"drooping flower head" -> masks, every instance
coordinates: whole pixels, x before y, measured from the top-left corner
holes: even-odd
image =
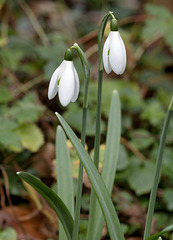
[[[48,90],[48,96],[49,100],[53,99],[56,95],[58,92],[59,100],[62,106],[67,106],[70,102],[74,102],[77,100],[79,93],[79,78],[76,70],[73,63],[73,53],[71,49],[68,49],[65,54],[64,60],[63,61],[59,67],[55,70],[51,78]]]
[[[103,49],[103,63],[106,73],[109,74],[112,70],[117,74],[119,75],[123,73],[125,69],[126,65],[126,51],[124,43],[122,39],[118,30],[118,24],[116,19],[112,19],[111,22],[110,26],[111,30],[105,42]]]

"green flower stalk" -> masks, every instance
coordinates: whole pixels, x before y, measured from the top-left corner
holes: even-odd
[[[60,102],[63,106],[67,106],[71,102],[76,102],[79,92],[79,78],[76,70],[72,61],[73,59],[73,53],[72,49],[76,50],[81,61],[84,71],[84,93],[83,106],[82,123],[81,142],[83,146],[85,146],[86,130],[87,113],[88,103],[88,85],[90,74],[90,70],[88,62],[83,52],[76,42],[74,45],[65,52],[64,60],[58,68],[54,72],[51,78],[48,91],[48,98],[51,99],[55,97],[58,92]],[[77,189],[76,204],[75,217],[73,229],[73,239],[78,239],[79,224],[80,218],[81,198],[82,194],[83,172],[83,167],[80,162],[79,169]]]
[[[76,42],[71,48],[74,48],[77,52],[80,58],[84,71],[84,93],[83,106],[82,123],[81,142],[83,146],[85,146],[86,130],[87,113],[88,103],[88,86],[90,74],[90,70],[88,62],[83,52]],[[75,240],[78,239],[79,226],[80,218],[81,201],[82,195],[83,174],[83,167],[81,162],[80,161],[79,168],[78,176],[77,191],[76,202],[75,217],[73,229],[73,238],[71,239]]]
[[[98,34],[98,56],[99,60],[98,81],[98,86],[97,101],[97,105],[96,126],[95,138],[94,153],[94,162],[96,167],[98,168],[99,160],[100,139],[100,134],[101,114],[101,108],[102,88],[103,68],[103,57],[107,57],[107,59],[104,62],[106,62],[109,67],[110,63],[109,56],[111,50],[111,52],[112,52],[114,41],[115,39],[108,40],[108,44],[106,46],[106,51],[104,47],[104,53],[103,50],[103,37],[105,28],[109,17],[112,17],[112,28],[116,28],[115,23],[116,22],[117,24],[117,21],[114,16],[112,12],[108,12],[103,18],[99,27]],[[94,240],[93,237],[94,231],[93,227],[93,223],[95,220],[96,199],[96,197],[94,192],[92,189],[91,193],[90,204],[90,210],[87,235],[87,240]],[[125,60],[123,63],[123,69],[126,62]],[[114,63],[116,64],[119,60],[119,59]],[[123,56],[124,58],[124,52],[122,51]],[[117,57],[119,58],[122,56],[120,55]],[[112,30],[116,30],[118,29],[114,29]],[[106,56],[106,53],[108,56]],[[117,40],[115,43],[116,44]],[[121,71],[122,73],[122,68]]]

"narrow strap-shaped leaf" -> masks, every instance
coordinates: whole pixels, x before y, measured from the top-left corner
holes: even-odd
[[[54,210],[61,221],[66,232],[68,239],[69,240],[73,239],[72,238],[73,228],[73,219],[67,208],[61,199],[48,187],[37,178],[30,174],[25,172],[18,172],[17,174],[26,182],[30,185],[39,193],[43,196],[46,201],[47,199],[47,201]]]
[[[74,216],[74,193],[73,186],[72,169],[69,151],[66,140],[67,140],[64,132],[61,126],[57,126],[56,137],[56,162],[57,182],[57,191],[58,195],[62,200],[67,207],[73,218]],[[59,240],[65,240],[67,239],[65,231],[60,221],[59,226]]]
[[[61,116],[60,114],[56,113],[57,116],[65,131],[68,136],[78,155],[84,167],[89,178],[96,195],[103,213],[105,220],[106,221],[109,233],[112,240],[124,240],[124,236],[123,236],[118,217],[116,213],[115,209],[111,200],[110,195],[101,177],[92,160],[82,145],[73,131],[67,123]]]
[[[157,239],[164,234],[168,232],[173,231],[173,225],[170,225],[168,226],[161,231],[153,235],[152,235],[148,238],[145,240],[156,240]]]
[[[143,240],[147,239],[150,235],[151,230],[152,220],[153,217],[155,204],[157,191],[160,177],[164,151],[166,142],[166,138],[171,118],[173,115],[173,95],[172,97],[167,112],[162,131],[160,139],[160,142],[157,156],[156,163],[155,171],[154,176],[154,180],[150,196],[148,209],[146,223],[145,227]]]
[[[110,194],[111,194],[115,177],[118,160],[120,143],[121,123],[121,110],[119,96],[118,92],[115,89],[113,92],[110,110],[109,116],[108,127],[106,142],[106,147],[103,166],[102,173],[101,175],[108,190]],[[97,204],[96,209],[96,213],[97,221],[94,222],[94,233],[93,238],[94,240],[99,239],[97,240],[101,239],[101,235],[104,223],[104,218],[102,214],[102,212],[98,203]]]

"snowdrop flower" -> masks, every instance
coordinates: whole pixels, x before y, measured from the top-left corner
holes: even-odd
[[[119,75],[123,73],[125,69],[126,65],[126,51],[124,43],[122,39],[118,30],[118,24],[116,19],[112,19],[111,24],[111,30],[105,42],[103,49],[103,63],[106,73],[109,74],[112,70],[117,74]]]
[[[56,96],[57,92],[59,96],[59,100],[62,106],[67,106],[70,102],[74,102],[77,100],[79,93],[79,78],[77,72],[75,68],[72,60],[73,58],[73,54],[71,49],[68,49],[65,54],[64,60],[61,64],[54,72],[51,78],[48,90],[48,96],[49,100],[53,99]]]

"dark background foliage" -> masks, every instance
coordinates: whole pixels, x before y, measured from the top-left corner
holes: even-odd
[[[81,86],[79,100],[65,108],[61,107],[57,97],[50,101],[47,97],[47,89],[51,75],[63,59],[64,53],[67,48],[76,42],[82,47],[90,63],[91,69],[91,76],[89,90],[89,105],[87,129],[87,142],[88,150],[92,154],[95,131],[96,99],[97,89],[97,68],[98,64],[97,51],[97,29],[103,15],[109,10],[113,11],[119,22],[119,30],[126,46],[127,52],[127,67],[125,73],[118,78],[113,72],[109,75],[104,74],[103,86],[101,154],[103,157],[104,151],[107,122],[112,91],[116,88],[120,95],[122,110],[122,129],[121,148],[118,167],[112,197],[119,215],[126,238],[130,240],[141,239],[144,226],[147,206],[153,179],[153,174],[161,130],[166,111],[173,91],[173,5],[171,0],[162,0],[146,1],[132,0],[128,1],[70,0],[52,1],[46,0],[32,1],[14,0],[0,0],[0,7],[0,147],[0,192],[1,196],[0,207],[0,240],[5,231],[9,240],[16,240],[16,232],[19,238],[34,239],[57,239],[58,233],[57,218],[45,201],[26,185],[24,190],[23,184],[16,175],[16,171],[28,171],[39,177],[48,185],[53,188],[56,181],[54,168],[55,148],[55,132],[58,121],[53,112],[59,111],[80,137],[81,127],[81,113],[83,97],[83,73],[79,59],[75,56],[75,63],[80,79]],[[172,223],[173,218],[173,152],[172,148],[173,140],[173,124],[171,123],[168,134],[164,157],[162,172],[157,197],[152,233]],[[85,239],[89,202],[90,183],[85,175],[80,230],[80,239]],[[69,143],[71,151],[74,181],[76,185],[77,171],[79,162]],[[102,235],[104,240],[109,238],[105,227]],[[105,37],[109,32],[109,23],[105,31]],[[173,235],[168,235],[164,239],[173,239]],[[102,166],[102,158],[101,156],[100,170]]]

